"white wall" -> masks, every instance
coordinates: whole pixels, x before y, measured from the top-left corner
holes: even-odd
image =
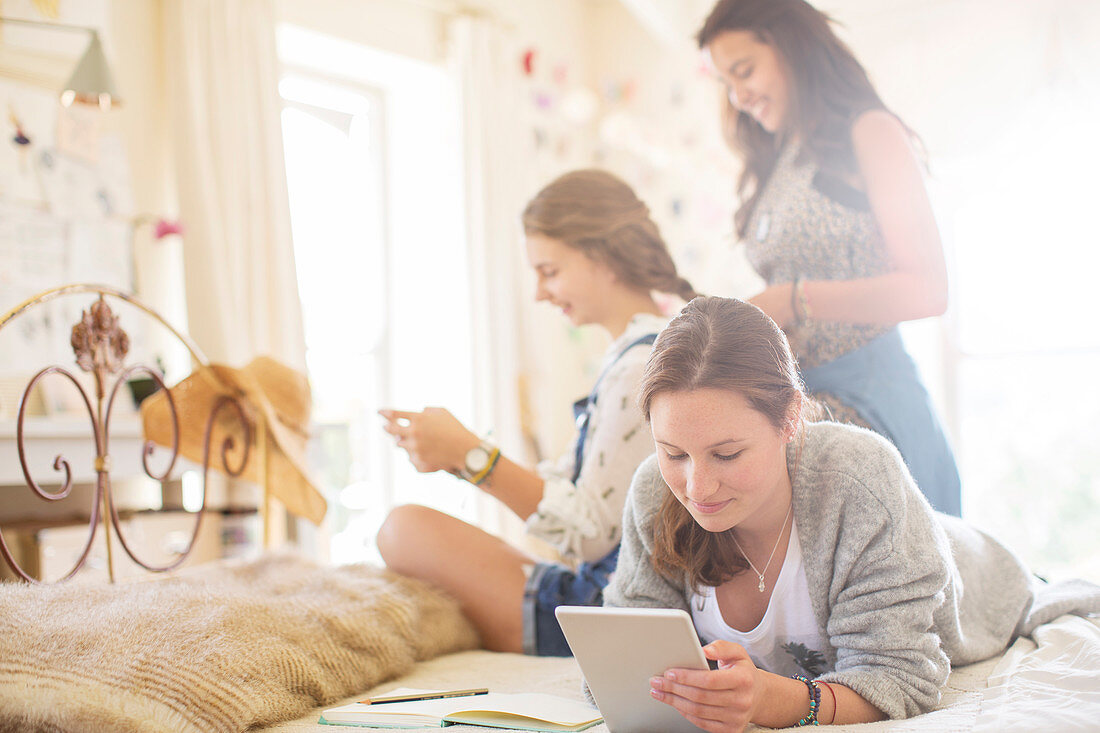
[[[164,80],[164,62],[161,39],[161,0],[111,0],[110,24],[104,44],[123,103],[119,109],[108,114],[107,118],[121,133],[127,147],[136,213],[174,219],[178,212],[175,195],[171,137]],[[178,327],[185,329],[187,325],[182,282],[182,240],[178,237],[168,237],[160,241],[154,240],[152,224],[136,228],[134,243],[139,296]]]

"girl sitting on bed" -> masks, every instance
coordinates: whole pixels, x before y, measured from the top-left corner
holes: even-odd
[[[556,306],[575,325],[597,325],[613,337],[592,393],[574,406],[580,428],[573,448],[555,464],[545,463],[533,469],[514,463],[440,407],[417,412],[382,410],[387,427],[419,472],[446,470],[459,475],[500,500],[527,523],[527,532],[553,544],[564,557],[581,562],[575,572],[561,564],[539,562],[506,542],[452,516],[422,506],[408,505],[394,508],[376,538],[383,558],[392,570],[433,583],[456,597],[488,649],[565,657],[571,653],[553,614],[557,605],[600,605],[604,586],[616,564],[623,508],[633,472],[654,449],[636,400],[639,381],[656,334],[667,323],[652,296],[653,291],[673,293],[688,301],[697,294],[679,274],[647,209],[626,183],[601,170],[582,170],[563,175],[540,191],[523,212],[527,254],[537,279],[535,299]]]
[[[867,429],[831,422],[806,422],[807,403],[784,332],[756,306],[737,300],[713,297],[693,299],[658,337],[642,380],[639,402],[652,430],[657,452],[638,469],[626,505],[619,568],[605,592],[605,605],[681,608],[690,613],[716,671],[672,670],[651,680],[651,696],[674,707],[693,724],[710,731],[740,731],[749,723],[775,728],[821,723],[855,723],[913,716],[936,705],[951,664],[966,664],[1000,653],[1014,637],[1068,610],[1100,611],[1100,587],[1071,585],[1068,604],[1039,603],[1032,591],[1040,586],[1010,551],[958,519],[932,512],[891,443]]]

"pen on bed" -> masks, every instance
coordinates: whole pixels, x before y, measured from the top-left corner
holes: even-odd
[[[369,705],[387,703],[430,700],[457,697],[461,697],[488,694],[489,690],[485,688],[473,688],[467,689],[416,694],[370,697],[359,702]]]

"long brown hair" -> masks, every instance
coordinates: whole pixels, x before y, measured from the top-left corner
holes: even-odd
[[[748,31],[775,50],[791,82],[793,92],[785,132],[796,134],[803,142],[803,150],[824,170],[844,177],[857,173],[857,166],[851,139],[851,127],[860,114],[871,109],[886,109],[863,67],[846,44],[837,37],[830,24],[832,19],[803,0],[720,0],[713,8],[696,36],[700,48],[705,48],[719,35],[728,31]],[[743,158],[744,164],[737,186],[742,203],[734,217],[738,233],[743,238],[754,207],[776,161],[779,143],[776,135],[767,131],[747,113],[738,111],[727,98],[723,114],[723,132],[728,144]]]
[[[659,335],[650,354],[640,388],[639,405],[648,421],[654,396],[662,393],[709,389],[732,390],[743,396],[753,409],[765,416],[778,431],[790,422],[796,404],[805,403],[801,380],[786,337],[778,326],[758,307],[733,298],[700,297],[690,301]],[[694,587],[718,586],[749,566],[737,548],[729,532],[712,533],[700,527],[671,491],[667,492],[656,521],[652,563],[657,572],[672,580],[685,573]]]
[[[522,215],[522,221],[526,234],[536,233],[556,239],[611,268],[625,286],[646,292],[655,291],[675,294],[685,300],[690,300],[698,295],[688,280],[680,276],[657,226],[652,219],[648,208],[625,182],[608,172],[596,169],[581,169],[564,174],[547,185],[529,202]]]

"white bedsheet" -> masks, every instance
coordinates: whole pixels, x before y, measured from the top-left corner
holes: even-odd
[[[1064,616],[1038,628],[1033,638],[1019,639],[1001,656],[952,671],[938,710],[907,720],[860,725],[832,726],[829,730],[846,733],[943,733],[949,731],[979,731],[983,733],[1002,733],[1014,731],[1068,733],[1100,731],[1100,617],[1087,618]],[[453,654],[420,663],[410,674],[333,706],[396,687],[441,688],[480,686],[503,692],[538,691],[582,700],[579,669],[573,659],[528,657],[520,655],[476,651]],[[332,733],[339,728],[318,724],[320,708],[305,717],[267,729],[287,733]],[[485,728],[452,725],[447,730],[485,733]],[[603,725],[588,729],[594,733],[608,733]]]
[[[1037,629],[1032,638],[1018,639],[1002,657],[990,675],[981,710],[973,730],[988,733],[1019,730],[1080,731],[1100,731],[1100,619],[1064,616]]]

